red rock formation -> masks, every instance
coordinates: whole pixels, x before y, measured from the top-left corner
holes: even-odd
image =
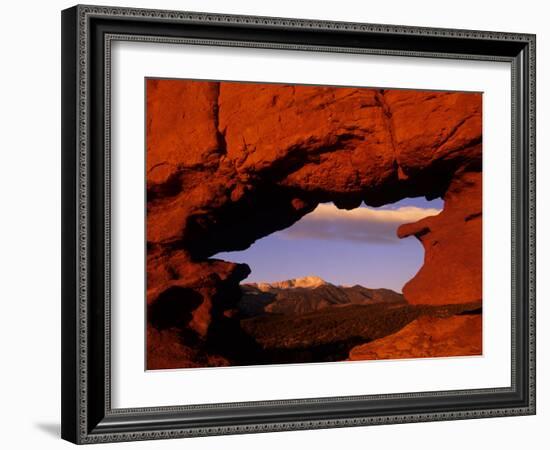
[[[410,304],[451,304],[481,301],[482,295],[482,177],[480,172],[467,172],[456,176],[444,195],[445,208],[439,215],[425,218],[413,224],[402,225],[397,231],[400,238],[414,235],[421,241],[425,251],[424,264],[415,277],[404,286],[403,292]]]
[[[194,346],[188,345],[182,345],[180,333],[178,329],[174,328],[166,330],[160,330],[150,326],[147,331],[148,354],[147,355],[147,369],[151,370],[160,369],[170,369],[200,367],[214,367],[227,366],[231,365],[230,361],[218,355],[211,355]]]
[[[349,359],[353,361],[364,360],[397,359],[433,357],[464,356],[482,355],[482,315],[462,315],[443,318],[424,316],[412,322],[396,333],[380,339],[356,347],[351,350]]]
[[[441,197],[445,198],[445,211],[426,225],[405,227],[400,229],[400,236],[417,235],[426,250],[425,266],[407,286],[405,293],[410,302],[436,304],[467,302],[481,297],[480,216],[481,194],[481,94],[470,93],[393,90],[149,79],[147,83],[147,301],[152,308],[170,288],[184,288],[199,295],[180,314],[186,327],[205,338],[213,321],[224,320],[224,311],[232,309],[238,299],[238,282],[246,277],[249,269],[243,265],[207,259],[218,252],[244,249],[260,238],[291,225],[322,202],[332,201],[340,208],[352,209],[364,201],[369,205],[378,206],[412,196]],[[439,284],[431,291],[430,276]]]

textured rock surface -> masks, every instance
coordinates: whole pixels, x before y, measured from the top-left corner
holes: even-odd
[[[444,195],[445,207],[441,213],[435,216],[425,218],[413,224],[402,225],[398,230],[399,238],[414,235],[421,241],[425,251],[425,258],[423,266],[413,279],[404,286],[403,292],[409,303],[420,304],[445,304],[481,301],[482,297],[482,177],[480,172],[465,172],[454,179]]]
[[[396,333],[369,343],[355,347],[350,352],[349,360],[369,360],[392,359],[482,355],[482,315],[456,315],[451,317],[441,318],[429,316],[424,316],[412,322]]]
[[[239,298],[238,283],[248,275],[248,266],[207,259],[218,252],[245,249],[257,239],[290,226],[322,202],[332,201],[340,208],[352,209],[363,201],[375,207],[411,196],[441,197],[445,199],[445,210],[426,226],[419,224],[401,227],[400,236],[416,235],[426,250],[425,266],[407,286],[405,294],[409,302],[435,304],[466,302],[481,298],[481,278],[471,276],[481,265],[481,252],[466,249],[475,246],[481,240],[481,217],[474,205],[481,205],[481,95],[469,93],[344,88],[148,79],[147,84],[147,300],[157,317],[180,315],[176,325],[207,339],[212,322],[225,320]],[[189,306],[175,312],[163,298],[174,293],[173,289],[182,289]],[[431,275],[440,281],[433,292],[424,289]],[[166,329],[165,321],[159,320],[155,329]]]

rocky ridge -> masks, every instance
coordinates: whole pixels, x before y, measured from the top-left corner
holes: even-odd
[[[303,288],[307,288],[309,289],[318,287],[324,285],[330,284],[318,276],[306,276],[304,277],[296,278],[288,280],[266,283],[268,282],[250,283],[245,283],[244,286],[253,287],[263,292],[268,292],[277,289]]]
[[[396,304],[405,304],[406,302],[403,296],[389,289],[371,289],[358,285],[346,287],[334,285],[318,277],[306,277],[271,283],[253,283],[241,284],[242,296],[237,306],[242,317],[250,317],[266,313],[289,314],[302,314],[333,307],[342,307],[351,305]]]

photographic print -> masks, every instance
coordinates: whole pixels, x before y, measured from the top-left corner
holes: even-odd
[[[467,92],[148,78],[146,82],[146,274],[146,366],[147,370],[469,356],[482,356],[482,93]]]

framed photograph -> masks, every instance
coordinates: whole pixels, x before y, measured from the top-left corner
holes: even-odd
[[[62,12],[62,437],[76,444],[535,414],[535,35],[90,6],[76,6]]]

